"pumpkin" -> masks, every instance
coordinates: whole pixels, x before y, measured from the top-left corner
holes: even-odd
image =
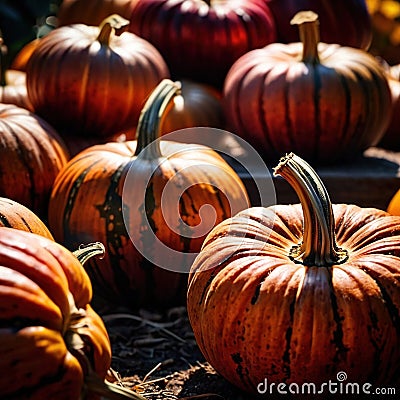
[[[360,48],[364,50],[368,50],[371,43],[373,34],[371,17],[366,4],[366,0],[337,0],[333,2],[328,0],[265,0],[273,15],[277,26],[277,42],[286,43],[296,42],[298,38],[296,28],[287,24],[295,14],[304,10],[311,10],[320,16],[321,24],[321,42],[338,44],[345,46]]]
[[[81,263],[93,255],[102,254],[104,249],[98,242],[80,249],[74,255],[62,246],[51,240],[32,233],[4,227],[0,227],[0,297],[2,306],[0,312],[1,323],[0,342],[2,353],[0,360],[0,390],[3,399],[30,399],[41,400],[52,399],[79,400],[86,394],[88,399],[98,399],[98,394],[105,395],[113,391],[113,386],[104,382],[105,377],[111,362],[111,346],[106,329],[100,317],[91,307],[92,287],[89,279]]]
[[[104,19],[113,14],[118,14],[125,18],[129,18],[133,8],[137,0],[63,0],[60,5],[57,12],[58,27],[59,26],[69,25],[79,23],[90,25],[99,25]]]
[[[219,224],[210,232],[190,270],[187,301],[189,318],[198,344],[205,357],[218,372],[233,384],[247,391],[256,393],[264,390],[266,379],[269,386],[284,385],[286,391],[292,382],[295,393],[303,383],[315,384],[318,390],[324,382],[340,380],[338,373],[345,372],[349,382],[377,384],[398,383],[400,362],[400,219],[378,209],[364,208],[349,204],[331,204],[324,185],[310,165],[298,156],[291,153],[281,159],[274,172],[284,178],[298,194],[301,203],[250,208]]]
[[[318,16],[310,11],[297,13],[291,23],[298,25],[301,42],[287,44],[275,43],[247,53],[234,63],[226,78],[223,93],[225,116],[230,125],[231,130],[241,136],[260,151],[271,162],[276,161],[281,154],[292,151],[311,162],[318,163],[332,163],[351,158],[362,153],[365,149],[378,143],[389,123],[391,115],[391,95],[387,79],[378,61],[370,54],[360,49],[319,42]]]
[[[390,122],[383,136],[379,142],[378,146],[389,150],[396,151],[400,151],[400,64],[395,64],[397,65],[391,66],[387,65],[385,69],[387,75],[392,96],[392,113],[391,117]]]
[[[164,117],[160,129],[160,134],[165,134],[187,128],[209,127],[223,129],[225,125],[224,114],[222,106],[222,96],[221,91],[210,85],[189,80],[179,80],[181,88],[180,95],[175,97],[172,105]],[[136,137],[136,128],[128,130],[124,130],[110,137],[108,141],[121,141],[134,140]],[[75,143],[70,143],[74,146]]]
[[[21,204],[8,198],[0,197],[0,227],[7,227],[35,233],[43,236],[49,239],[53,239],[52,235],[42,220],[34,213],[29,209]]]
[[[40,41],[41,37],[37,37],[37,38],[31,40],[21,47],[11,62],[11,69],[19,71],[26,72],[26,66],[29,59],[31,55],[38,45]]]
[[[159,140],[161,135],[160,128],[174,97],[179,93],[179,84],[164,79],[154,90],[143,108],[137,131],[137,141],[115,142],[90,147],[75,156],[61,171],[54,184],[49,205],[49,226],[56,239],[68,248],[73,248],[81,242],[100,241],[105,244],[106,254],[102,260],[90,260],[86,267],[99,298],[131,308],[146,305],[165,307],[184,303],[186,294],[187,271],[207,232],[217,223],[249,205],[246,190],[240,178],[221,156],[209,147],[170,140]]]
[[[140,0],[133,9],[128,30],[150,41],[160,52],[166,61],[174,79],[187,79],[212,84],[220,88],[228,70],[235,60],[248,51],[273,42],[276,38],[276,29],[271,13],[262,0],[225,0],[221,1],[205,0]]]
[[[12,104],[34,111],[28,97],[26,83],[26,74],[21,71],[5,68],[7,48],[3,43],[2,37],[0,40],[0,103]]]
[[[27,84],[28,94],[36,113],[44,118],[62,133],[89,136],[106,137],[128,128],[136,126],[143,103],[149,94],[162,79],[168,77],[169,73],[165,63],[157,50],[148,42],[129,32],[123,32],[119,36],[115,33],[128,22],[116,15],[108,18],[99,26],[90,26],[82,24],[63,26],[53,30],[43,37],[30,58],[27,67]]]
[[[54,180],[61,169],[68,161],[69,155],[62,140],[55,129],[43,119],[25,109],[12,104],[0,104],[0,195],[18,202],[31,210],[41,218],[47,218],[47,209],[48,201]]]

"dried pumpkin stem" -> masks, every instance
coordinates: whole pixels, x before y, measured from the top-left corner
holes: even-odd
[[[105,248],[103,244],[99,242],[94,242],[96,243],[91,243],[86,245],[82,245],[75,251],[73,253],[78,259],[79,261],[82,265],[90,258],[96,255],[102,255],[102,257],[105,253]]]
[[[294,16],[291,21],[291,25],[298,25],[300,41],[302,42],[303,46],[302,58],[302,62],[314,64],[319,63],[318,45],[320,41],[320,36],[318,16],[317,14],[311,11],[301,11]]]
[[[137,128],[137,145],[135,153],[135,156],[141,155],[148,159],[155,159],[162,156],[160,146],[161,128],[163,121],[167,114],[169,109],[173,105],[172,101],[175,96],[180,94],[181,86],[179,82],[174,82],[168,79],[164,79],[160,83],[152,92],[146,102],[141,112]]]
[[[292,187],[296,192],[300,200],[302,207],[304,216],[303,231],[303,242],[293,247],[290,252],[290,258],[305,265],[314,266],[326,266],[341,263],[346,261],[348,257],[347,251],[338,247],[336,242],[335,229],[335,224],[332,206],[328,193],[325,187],[317,174],[308,163],[294,154],[290,153],[280,160],[279,164],[274,170],[274,174],[282,176]]]
[[[103,45],[109,45],[111,34],[129,25],[129,21],[117,14],[113,14],[105,19],[99,26],[100,30],[97,40],[99,42]]]

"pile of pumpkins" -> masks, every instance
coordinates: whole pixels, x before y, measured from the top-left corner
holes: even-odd
[[[328,382],[343,370],[352,381],[379,385],[398,384],[400,365],[400,222],[393,199],[388,211],[343,204],[331,204],[328,193],[311,165],[347,162],[371,146],[382,145],[396,151],[400,146],[400,67],[391,66],[368,52],[372,34],[369,13],[364,0],[339,0],[330,3],[313,0],[63,0],[58,13],[58,27],[21,49],[9,70],[3,71],[0,98],[0,295],[1,396],[12,399],[73,399],[124,398],[143,399],[140,395],[111,384],[105,379],[111,364],[111,344],[104,323],[92,304],[97,295],[116,308],[163,307],[186,304],[196,340],[207,361],[224,377],[242,390],[257,394],[261,382],[292,384]],[[275,173],[286,180],[299,197],[299,204],[252,208],[246,188],[233,167],[212,147],[162,139],[166,134],[185,128],[205,126],[229,131],[251,144]],[[191,237],[190,232],[209,219],[204,206],[212,206],[212,222],[209,229]],[[166,197],[166,193],[180,193],[179,199]],[[20,80],[10,81],[14,72]]]

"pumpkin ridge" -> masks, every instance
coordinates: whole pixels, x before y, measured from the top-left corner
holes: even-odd
[[[12,226],[7,218],[7,216],[2,213],[0,213],[0,224],[5,225],[3,226],[11,228]]]

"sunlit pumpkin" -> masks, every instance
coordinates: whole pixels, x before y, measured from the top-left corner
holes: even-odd
[[[80,250],[75,255],[54,241],[32,233],[4,227],[0,227],[0,299],[1,303],[0,316],[1,321],[0,338],[1,355],[0,362],[0,392],[3,399],[62,400],[77,400],[82,398],[99,399],[96,393],[106,395],[106,386],[103,382],[111,363],[111,346],[106,329],[100,317],[91,307],[92,287],[89,278],[80,262],[93,255],[102,253],[105,249],[97,243]]]
[[[108,17],[100,26],[91,26],[80,24],[62,26],[53,30],[41,39],[39,44],[30,57],[27,67],[27,84],[28,94],[36,113],[44,118],[62,133],[75,135],[105,137],[115,134],[123,129],[136,127],[140,112],[146,98],[161,80],[169,76],[169,71],[159,52],[147,41],[129,32],[123,32],[118,35],[128,21],[117,15]]]
[[[400,218],[374,208],[363,208],[349,204],[331,204],[328,193],[315,171],[305,161],[291,153],[283,158],[274,170],[275,174],[283,177],[297,193],[301,204],[277,205],[266,208],[260,207],[249,208],[224,221],[211,231],[191,268],[187,300],[189,317],[197,342],[205,357],[214,368],[229,381],[244,390],[254,393],[264,390],[266,379],[270,388],[284,385],[285,389],[292,383],[293,393],[301,394],[302,384],[312,383],[319,390],[324,382],[338,382],[391,386],[399,383],[400,353]],[[337,373],[347,373],[347,381],[342,380]]]
[[[276,40],[276,27],[269,9],[265,4],[265,0],[144,0],[139,0],[133,9],[130,21],[129,30],[150,41],[160,52],[166,61],[174,79],[191,79],[195,81],[209,83],[221,88],[227,71],[234,61],[249,50],[260,47]]]
[[[363,50],[350,47],[319,42],[319,25],[318,16],[309,10],[296,14],[291,23],[299,26],[300,41],[288,44],[276,43],[249,52],[236,61],[228,73],[225,81],[223,98],[226,119],[231,131],[241,136],[263,154],[268,162],[274,162],[284,153],[292,151],[309,161],[317,163],[333,163],[360,155],[365,149],[378,143],[389,123],[391,116],[391,94],[387,78],[376,58]]]
[[[179,91],[179,85],[169,80],[162,80],[145,103],[139,123],[136,141],[112,142],[87,148],[72,159],[59,174],[53,188],[49,206],[49,224],[52,232],[58,241],[71,249],[81,242],[100,241],[105,244],[106,254],[102,260],[88,261],[87,270],[100,294],[115,302],[134,308],[140,305],[154,304],[164,307],[185,302],[187,283],[187,271],[207,232],[192,234],[197,227],[202,228],[209,223],[209,229],[219,222],[248,206],[247,192],[239,177],[217,152],[205,146],[160,139],[162,122]],[[157,246],[166,247],[167,251],[157,251]]]
[[[43,236],[49,239],[53,239],[52,235],[42,220],[28,208],[17,202],[8,198],[0,197],[0,227],[7,227],[35,233]]]
[[[0,104],[0,196],[14,200],[27,207],[41,218],[47,218],[47,204],[54,181],[60,170],[68,161],[69,155],[61,138],[52,126],[43,119],[25,109],[12,104]]]

